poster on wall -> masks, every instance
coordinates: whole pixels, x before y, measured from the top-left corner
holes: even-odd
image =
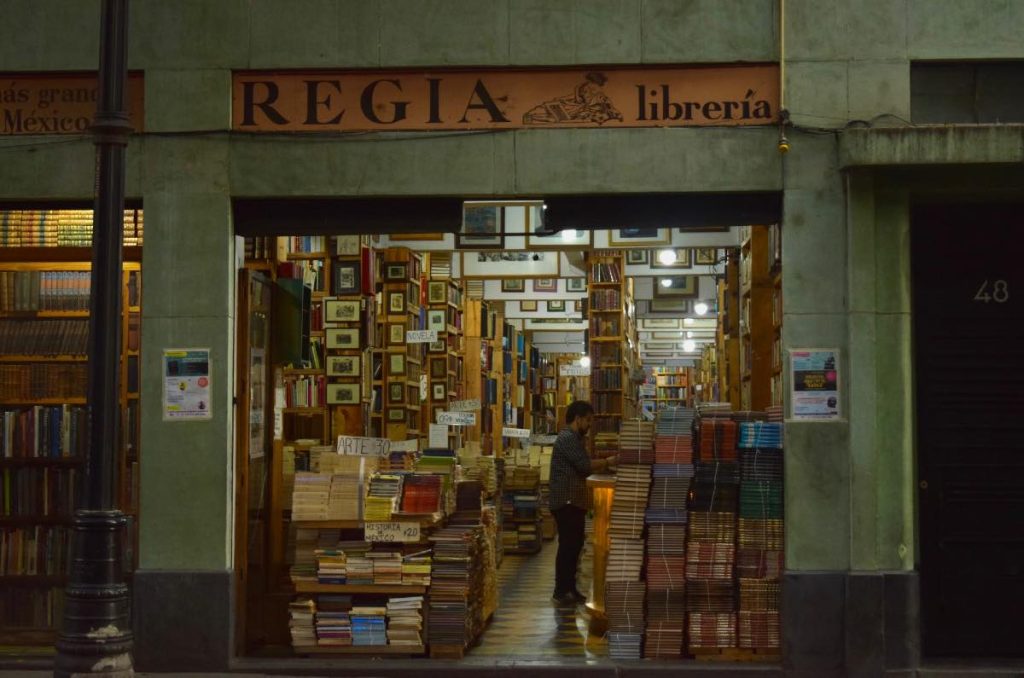
[[[839,349],[795,349],[790,351],[791,415],[792,420],[815,421],[833,421],[841,418],[839,383]]]
[[[164,382],[163,397],[163,420],[170,421],[208,420],[212,418],[210,392],[211,371],[210,360],[210,348],[193,348],[191,349],[164,349],[162,362]]]

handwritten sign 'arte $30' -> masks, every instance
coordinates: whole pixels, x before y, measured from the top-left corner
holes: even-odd
[[[361,71],[341,72],[236,72],[233,81],[233,129],[252,132],[315,132],[405,130],[504,129],[547,127],[643,127],[725,125],[765,125],[777,122],[778,98],[778,65],[770,64],[647,68],[609,68],[603,69],[404,72]]]

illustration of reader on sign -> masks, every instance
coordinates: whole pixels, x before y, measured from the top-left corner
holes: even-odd
[[[572,122],[590,122],[602,124],[610,120],[623,121],[622,115],[602,89],[608,78],[600,72],[590,72],[585,77],[585,81],[575,87],[573,94],[560,97],[543,103],[528,111],[523,118],[524,124],[546,124]]]

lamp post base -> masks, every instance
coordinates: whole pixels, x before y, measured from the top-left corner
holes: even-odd
[[[134,675],[131,651],[133,641],[128,590],[123,574],[123,536],[126,519],[119,510],[78,510],[74,518],[71,549],[73,556],[69,583],[65,591],[64,623],[56,642],[57,653],[53,675],[59,678],[90,675],[120,678]]]

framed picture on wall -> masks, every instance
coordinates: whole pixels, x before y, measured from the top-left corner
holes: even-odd
[[[713,265],[717,264],[717,248],[696,248],[694,251],[694,263],[697,265]]]
[[[393,382],[388,384],[388,400],[389,404],[399,404],[404,403],[405,397],[405,387],[403,382]]]
[[[673,299],[658,298],[649,301],[649,311],[659,313],[674,313],[685,314],[689,312],[689,300],[685,299]]]
[[[388,292],[388,314],[400,314],[405,312],[406,308],[406,296],[404,292]]]
[[[392,323],[388,325],[388,343],[391,345],[401,345],[405,344],[406,332],[406,325],[403,323]]]
[[[406,364],[405,360],[406,356],[402,353],[388,353],[388,376],[402,376],[406,375]]]
[[[359,300],[346,300],[329,298],[324,300],[324,322],[330,323],[339,322],[356,322],[360,321],[361,303]]]
[[[577,312],[583,312],[584,310],[586,300],[582,299],[576,299],[574,303],[574,310]]]
[[[387,412],[387,418],[390,423],[398,423],[405,422],[406,418],[406,412],[404,407],[390,407]]]
[[[567,292],[579,293],[586,292],[587,286],[586,278],[581,277],[566,278],[566,286]]]
[[[520,302],[520,310],[526,312],[534,312],[538,310],[538,302],[535,300],[524,300]]]
[[[355,377],[360,375],[361,361],[360,356],[328,356],[326,360],[326,372],[327,376]]]
[[[652,330],[657,329],[680,329],[681,325],[681,320],[677,318],[643,318],[641,321],[643,329],[648,329]]]
[[[626,261],[626,265],[649,265],[650,259],[649,250],[643,249],[629,249],[625,251]]]
[[[360,330],[357,328],[325,328],[326,346],[329,349],[351,349],[356,350],[360,349]]]
[[[430,361],[430,377],[433,379],[441,379],[445,377],[447,372],[447,362],[445,358],[432,358]]]
[[[445,341],[442,339],[437,341],[429,343],[428,352],[433,353],[443,353],[447,352],[447,347]]]
[[[326,397],[327,403],[332,405],[357,404],[360,402],[360,385],[357,383],[328,383],[326,387]]]
[[[433,304],[441,304],[447,302],[446,293],[447,283],[442,281],[440,282],[432,281],[428,283],[428,303]]]
[[[432,382],[432,400],[444,400],[446,396],[446,383],[442,382]]]
[[[557,293],[558,290],[557,279],[553,278],[542,278],[533,280],[532,288],[533,292],[552,293]]]
[[[334,295],[358,294],[360,292],[361,282],[360,272],[361,270],[360,261],[356,260],[352,261],[346,260],[335,260],[332,273],[332,290]]]
[[[671,244],[671,230],[666,228],[627,228],[612,230],[609,234],[609,246],[622,248],[641,247],[651,248],[651,246]]]
[[[659,258],[660,251],[651,252],[651,262],[650,264],[653,269],[686,269],[692,267],[691,254],[691,250],[686,248],[674,248],[676,256],[675,262],[668,264],[662,263]]]
[[[503,207],[497,204],[486,203],[463,202],[463,220],[462,227],[456,238],[456,246],[460,249],[500,249],[504,246],[503,223]]]
[[[559,276],[561,252],[551,251],[505,250],[498,252],[462,252],[462,273],[463,277],[480,278],[555,278]]]
[[[386,281],[405,281],[408,277],[407,265],[406,262],[384,262],[384,277]]]
[[[359,256],[360,252],[360,236],[335,236],[335,254],[339,256]]]
[[[427,310],[427,329],[442,332],[446,330],[446,312],[443,310]]]
[[[565,300],[552,300],[546,302],[546,307],[548,312],[565,312]]]
[[[525,279],[501,279],[501,292],[518,293],[525,292]]]
[[[655,300],[662,298],[696,298],[698,294],[698,286],[699,276],[672,276],[668,278],[671,282],[671,286],[667,287],[661,284],[660,279],[654,286],[654,292]]]

